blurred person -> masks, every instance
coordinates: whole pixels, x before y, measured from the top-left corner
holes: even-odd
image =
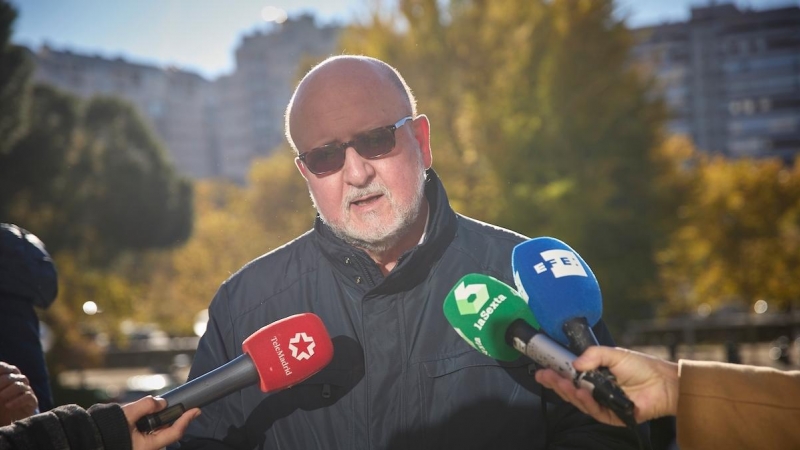
[[[38,400],[30,385],[28,378],[20,372],[17,367],[0,361],[0,426],[4,426],[9,424],[16,420],[22,419],[36,413],[38,409]]]
[[[603,366],[608,367],[635,405],[636,420],[640,422],[664,416],[676,416],[678,445],[683,450],[712,448],[729,449],[787,449],[800,447],[800,371],[780,371],[772,368],[704,361],[680,360],[674,363],[627,349],[596,346],[590,348],[574,362],[574,367],[582,372]],[[571,381],[548,369],[537,371],[536,380],[602,423],[623,426],[622,422],[611,412],[596,403],[588,390],[576,388]]]
[[[138,431],[134,425],[137,420],[147,414],[159,411],[167,405],[165,400],[148,396],[124,406],[117,404],[96,404],[86,410],[76,405],[59,406],[48,412],[38,414],[0,428],[0,450],[81,450],[85,449],[100,450],[156,450],[178,440],[190,422],[201,413],[197,408],[187,411],[169,427],[162,428],[150,434],[145,434]]]
[[[313,312],[321,318],[332,337],[355,343],[354,358],[343,358],[346,349],[335,347],[333,361],[310,380],[271,396],[251,386],[204,407],[204,415],[190,425],[180,448],[500,448],[507,449],[580,448],[613,449],[637,448],[637,437],[629,431],[600,424],[554,396],[546,404],[525,360],[502,364],[472,349],[445,320],[442,303],[457,281],[470,272],[486,273],[512,284],[511,252],[526,237],[455,213],[432,165],[429,118],[417,113],[414,96],[397,70],[377,59],[344,55],[327,59],[307,73],[297,87],[286,110],[286,136],[296,153],[295,166],[305,180],[318,215],[311,231],[248,264],[222,284],[210,305],[208,327],[200,342],[189,376],[191,380],[240,356],[242,340],[266,324],[299,312]],[[612,342],[603,322],[594,329],[602,343]]]
[[[15,366],[27,377],[38,401],[38,411],[46,411],[53,407],[53,403],[48,374],[40,338],[40,327],[35,307],[47,309],[56,298],[58,290],[56,268],[43,243],[33,234],[22,228],[12,224],[2,223],[0,227],[0,360]]]

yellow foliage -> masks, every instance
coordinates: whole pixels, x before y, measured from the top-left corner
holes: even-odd
[[[142,301],[142,308],[137,309],[137,318],[161,323],[169,330],[182,334],[190,334],[195,313],[206,308],[220,284],[250,261],[308,230],[313,224],[314,213],[304,181],[295,168],[289,149],[283,148],[270,157],[254,163],[249,176],[249,184],[243,187],[222,181],[203,181],[195,184],[195,203],[196,219],[193,235],[183,247],[161,254]]]
[[[800,256],[800,169],[787,167],[778,159],[729,159],[707,156],[688,151],[687,141],[676,137],[661,151],[661,157],[672,158],[673,167],[666,177],[658,181],[660,189],[686,190],[677,226],[657,256],[662,289],[668,300],[664,312],[693,311],[701,302],[713,306],[735,303],[748,307],[757,300],[763,299],[780,308],[800,301],[800,283],[797,278]]]

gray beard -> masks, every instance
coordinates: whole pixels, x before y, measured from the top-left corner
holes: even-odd
[[[421,169],[418,177],[415,181],[418,187],[410,205],[408,209],[398,211],[393,208],[393,211],[398,215],[400,220],[397,222],[393,229],[387,230],[378,237],[374,238],[363,238],[338,225],[330,223],[321,213],[319,214],[322,221],[331,229],[335,236],[352,246],[363,249],[369,252],[378,254],[386,252],[395,246],[405,235],[421,213],[424,196],[426,176],[424,169]],[[319,211],[314,200],[313,196],[310,196],[315,208]]]

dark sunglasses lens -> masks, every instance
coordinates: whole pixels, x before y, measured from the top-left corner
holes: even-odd
[[[356,149],[361,156],[367,158],[376,158],[391,152],[395,144],[394,134],[391,129],[381,128],[369,132],[357,137],[355,144]]]
[[[321,147],[313,150],[306,154],[305,162],[309,170],[316,174],[320,174],[338,170],[343,166],[344,160],[344,151],[341,149],[334,146],[328,147]]]

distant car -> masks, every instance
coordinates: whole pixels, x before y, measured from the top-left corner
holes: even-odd
[[[157,373],[156,374],[136,375],[128,378],[125,389],[115,398],[115,402],[123,404],[135,401],[145,396],[150,395],[154,396],[165,393],[177,386],[176,382],[169,374]]]
[[[170,338],[167,333],[159,329],[152,325],[147,325],[134,328],[127,335],[130,350],[168,350],[170,345]]]

